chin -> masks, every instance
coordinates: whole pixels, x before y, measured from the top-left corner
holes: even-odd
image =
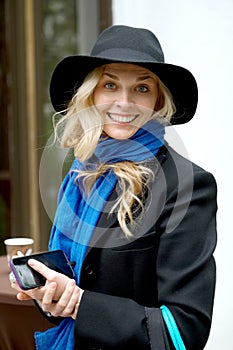
[[[133,128],[126,130],[125,131],[122,127],[121,130],[115,130],[117,129],[111,130],[113,129],[109,130],[108,128],[104,129],[105,134],[112,138],[116,139],[121,140],[129,139],[131,137],[137,132],[138,128],[133,127]]]

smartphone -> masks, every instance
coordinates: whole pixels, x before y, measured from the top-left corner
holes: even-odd
[[[28,260],[32,258],[37,260],[41,262],[51,269],[66,275],[71,278],[74,278],[75,276],[72,266],[64,252],[61,250],[54,250],[56,251],[51,251],[34,254],[20,257],[13,258],[10,262],[10,266],[14,275],[19,286],[22,290],[26,290],[36,288],[45,285],[46,280],[44,276],[43,276],[28,265]]]

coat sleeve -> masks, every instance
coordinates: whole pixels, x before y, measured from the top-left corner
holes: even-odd
[[[217,192],[215,180],[211,173],[206,172],[200,168],[194,166],[193,188],[190,203],[186,210],[187,193],[189,185],[189,178],[182,178],[182,193],[177,201],[176,206],[177,212],[173,215],[180,215],[180,211],[186,211],[181,222],[173,230],[167,229],[168,218],[174,209],[174,198],[178,195],[171,191],[166,205],[166,209],[163,213],[159,223],[160,229],[163,233],[161,237],[157,263],[158,289],[158,299],[160,305],[166,305],[172,313],[176,322],[187,350],[202,350],[206,343],[209,335],[211,323],[214,299],[216,275],[215,261],[213,255],[216,244],[216,220],[217,202],[216,198]],[[174,217],[173,221],[177,221]]]
[[[193,179],[183,176],[179,197],[176,186],[170,187],[166,203],[156,226],[156,230],[161,236],[157,259],[158,307],[145,307],[130,299],[89,291],[84,292],[75,324],[75,338],[77,342],[77,349],[127,349],[131,347],[135,349],[169,350],[174,349],[162,318],[159,306],[166,305],[173,314],[187,350],[202,350],[208,338],[211,323],[215,284],[215,265],[213,254],[216,243],[216,184],[212,175],[197,167],[194,170]],[[171,229],[171,218],[172,214],[174,220],[179,217],[178,224]],[[187,194],[190,190],[190,180],[192,185],[191,200]],[[180,212],[185,213],[181,221]]]

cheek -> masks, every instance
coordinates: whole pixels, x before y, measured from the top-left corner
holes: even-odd
[[[94,91],[93,94],[93,100],[95,105],[98,105],[105,104],[111,101],[111,94],[108,94],[104,93],[102,89],[97,87]]]
[[[93,101],[95,105],[98,105],[99,104],[101,99],[101,94],[97,91],[99,90],[95,90],[93,93]]]
[[[149,110],[154,111],[156,104],[156,98],[154,97],[150,97],[152,98],[142,98],[140,102],[139,101],[139,105],[143,106],[144,108]]]
[[[112,100],[107,97],[109,96],[104,96],[106,95],[101,92],[97,91],[96,90],[93,94],[93,100],[94,104],[99,112],[103,114],[105,114],[109,109],[112,105]]]

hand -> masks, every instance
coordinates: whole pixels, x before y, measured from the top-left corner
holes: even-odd
[[[80,301],[82,295],[84,291],[77,286],[74,280],[68,278],[68,281],[64,290],[59,299],[57,300],[54,299],[56,295],[58,287],[57,282],[52,282],[47,285],[47,289],[40,303],[41,307],[45,312],[49,312],[52,316],[71,317],[75,319],[77,314]]]
[[[32,298],[38,300],[43,310],[50,313],[54,316],[70,317],[75,318],[77,313],[81,297],[84,291],[76,285],[75,281],[64,275],[53,270],[49,268],[45,265],[35,259],[31,259],[27,262],[30,266],[41,274],[46,278],[46,282],[45,286],[25,291],[20,290],[19,287],[15,288],[19,291],[17,298],[20,300],[24,300]]]
[[[23,292],[20,288],[18,284],[12,271],[11,271],[9,275],[9,279],[11,284],[11,287],[19,292],[17,295],[17,298],[20,300],[28,300],[33,299],[30,296],[24,293]],[[20,251],[18,249],[17,254],[18,255],[13,255],[12,258],[21,257],[25,255]],[[20,298],[18,298],[18,296],[20,293]]]

